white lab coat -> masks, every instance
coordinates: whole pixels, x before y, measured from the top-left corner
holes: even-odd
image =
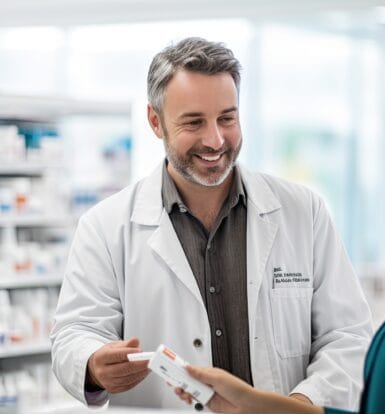
[[[321,199],[306,188],[271,176],[251,173],[241,167],[241,174],[247,193],[247,273],[250,353],[252,377],[255,387],[285,394],[297,392],[308,396],[315,404],[354,409],[359,398],[364,357],[372,334],[371,317],[357,278]],[[151,176],[129,187],[96,205],[81,218],[69,256],[52,333],[53,368],[60,382],[76,398],[85,402],[84,385],[87,360],[93,352],[107,342],[138,336],[142,350],[151,351],[163,342],[191,363],[206,366],[212,365],[209,321],[196,281],[168,215],[162,206],[161,189],[162,170],[160,166]],[[145,381],[126,393],[102,396],[101,400],[120,405],[175,408],[186,407],[162,380],[151,374]],[[195,347],[193,341],[198,338],[202,341],[202,347]]]

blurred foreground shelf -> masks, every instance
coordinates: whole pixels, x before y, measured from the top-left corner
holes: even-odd
[[[52,403],[44,404],[46,405],[33,408],[29,407],[25,409],[21,409],[19,414],[65,414],[69,413],[73,414],[82,413],[88,413],[92,412],[95,413],[95,409],[91,410],[92,409],[86,409],[81,403],[74,399],[69,401],[58,402],[54,404]]]
[[[0,218],[0,227],[10,226],[21,227],[64,227],[68,226],[74,222],[73,218],[69,216],[64,216],[60,215],[56,216],[52,215],[32,214],[28,215],[7,215],[3,214]]]
[[[119,102],[113,101],[109,102],[101,101],[92,101],[73,99],[60,96],[29,96],[0,94],[0,117],[3,118],[25,120],[34,120],[44,122],[48,120],[56,120],[65,116],[78,115],[115,115],[130,116],[131,112],[131,104],[128,102]]]
[[[38,177],[43,176],[48,169],[58,169],[63,168],[59,165],[55,165],[27,162],[23,163],[12,163],[14,164],[6,163],[0,165],[0,177]]]
[[[51,344],[48,338],[45,340],[41,340],[37,341],[37,340],[25,342],[22,343],[3,346],[0,346],[0,359],[31,355],[44,354],[49,353],[51,349]]]
[[[16,274],[12,276],[3,277],[2,278],[0,274],[0,289],[15,289],[22,288],[45,287],[60,286],[62,282],[62,276],[56,275],[20,275]]]

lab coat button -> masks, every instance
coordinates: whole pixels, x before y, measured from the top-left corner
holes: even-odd
[[[202,342],[201,339],[197,338],[195,339],[194,339],[193,343],[194,347],[199,348],[202,346]]]

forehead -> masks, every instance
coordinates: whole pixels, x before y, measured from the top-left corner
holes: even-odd
[[[164,111],[176,115],[185,111],[207,112],[216,111],[222,111],[227,108],[237,106],[237,102],[238,98],[235,83],[232,77],[229,73],[220,73],[213,75],[208,75],[200,73],[183,70],[177,70],[165,88],[164,105]]]

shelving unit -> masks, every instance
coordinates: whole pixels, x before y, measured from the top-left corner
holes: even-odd
[[[19,342],[2,341],[0,331],[0,373],[11,373],[18,369],[28,373],[34,378],[33,369],[38,373],[43,369],[47,378],[51,376],[49,388],[53,394],[48,395],[46,390],[38,407],[27,407],[29,412],[57,412],[80,408],[80,404],[62,390],[52,377],[50,358],[51,345],[49,339],[44,337],[45,327],[49,325],[58,289],[61,285],[63,276],[60,270],[47,273],[37,274],[39,267],[29,267],[37,273],[21,272],[10,273],[10,266],[4,262],[0,270],[0,291],[6,290],[9,294],[10,300],[19,306],[25,294],[28,300],[28,306],[18,311],[29,321],[28,311],[36,297],[44,297],[43,303],[48,303],[47,312],[33,329]],[[40,129],[57,131],[73,140],[81,139],[83,131],[87,134],[87,129],[81,129],[80,135],[68,135],[69,129],[62,130],[63,121],[77,122],[84,119],[91,124],[98,120],[105,120],[116,123],[115,117],[123,117],[129,121],[131,117],[131,105],[127,102],[95,102],[58,97],[4,95],[0,93],[0,125],[15,125],[19,127],[19,134]],[[71,204],[66,191],[56,210],[42,196],[37,205],[44,205],[40,213],[31,213],[39,209],[0,209],[0,254],[2,237],[8,229],[15,229],[15,234],[27,243],[38,240],[43,243],[39,250],[48,256],[50,251],[44,243],[53,240],[70,240],[71,236],[84,204],[74,204],[75,210],[70,210]],[[48,179],[50,184],[55,177],[60,178],[58,172],[65,168],[64,160],[56,161],[46,156],[40,157],[38,153],[32,153],[32,157],[27,156],[25,160],[5,159],[0,152],[0,184],[13,191],[17,183],[12,180],[17,179],[21,182],[29,181],[32,193],[37,188],[41,189],[39,195],[45,194],[45,182],[39,181]],[[57,385],[52,392],[52,382]],[[36,381],[41,388],[41,379]],[[18,331],[12,339],[17,339]],[[35,324],[35,316],[31,316]]]

